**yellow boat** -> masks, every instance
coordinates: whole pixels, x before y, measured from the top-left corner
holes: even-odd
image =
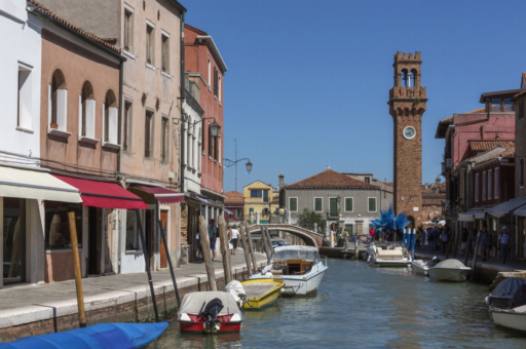
[[[243,310],[259,310],[274,303],[280,295],[280,292],[284,285],[283,281],[275,279],[269,278],[267,279],[256,279],[246,280],[241,282],[245,290],[247,296],[243,305]]]

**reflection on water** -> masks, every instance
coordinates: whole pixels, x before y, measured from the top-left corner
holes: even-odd
[[[511,348],[526,348],[526,336],[494,327],[483,302],[487,289],[485,285],[442,283],[436,283],[399,269],[376,269],[368,267],[365,263],[341,260],[330,260],[329,269],[315,298],[281,298],[277,305],[260,312],[246,312],[241,335],[180,335],[175,322],[160,341],[150,347],[155,349],[174,348],[188,349],[199,348],[303,348],[394,348],[398,349],[473,348]]]

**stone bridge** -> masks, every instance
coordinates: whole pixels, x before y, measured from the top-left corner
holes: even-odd
[[[306,245],[318,247],[318,248],[322,246],[322,242],[324,235],[307,229],[299,226],[286,224],[265,224],[263,225],[252,225],[248,227],[248,233],[250,234],[257,233],[261,232],[262,227],[268,228],[269,232],[272,231],[281,231],[289,233],[296,236],[300,238],[304,241]]]

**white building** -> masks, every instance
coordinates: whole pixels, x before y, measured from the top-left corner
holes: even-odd
[[[3,267],[3,275],[0,279],[0,287],[14,283],[34,283],[44,281],[45,262],[44,243],[45,218],[43,200],[81,203],[78,190],[62,182],[48,173],[39,169],[40,144],[41,52],[42,43],[40,22],[36,17],[28,14],[25,0],[0,0],[0,43],[2,50],[0,57],[0,103],[2,110],[2,125],[0,141],[0,242],[0,257]]]

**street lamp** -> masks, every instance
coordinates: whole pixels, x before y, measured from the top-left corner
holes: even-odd
[[[231,168],[229,167],[235,166],[235,191],[239,190],[238,189],[238,181],[237,164],[244,161],[245,163],[245,168],[248,174],[249,173],[251,172],[253,168],[253,164],[249,158],[237,158],[237,139],[234,140],[235,144],[235,157],[232,161],[232,159],[224,158],[224,166],[227,168]]]

